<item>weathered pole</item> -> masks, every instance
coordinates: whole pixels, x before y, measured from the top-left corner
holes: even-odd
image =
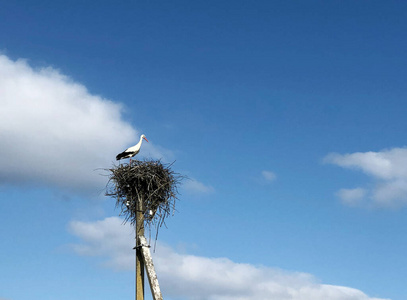
[[[144,263],[141,251],[141,246],[139,242],[139,237],[144,236],[144,209],[143,200],[140,196],[138,199],[136,217],[136,256],[136,300],[144,300]]]
[[[153,300],[163,300],[159,285],[152,258],[149,249],[146,238],[143,236],[139,236],[139,238],[138,238],[141,251],[144,261],[150,286],[151,291],[153,298]]]

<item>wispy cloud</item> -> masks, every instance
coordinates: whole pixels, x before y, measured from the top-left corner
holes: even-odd
[[[211,193],[215,191],[213,187],[205,184],[193,178],[185,178],[187,179],[183,180],[182,187],[185,191],[192,193],[206,194]]]
[[[368,296],[360,290],[348,287],[322,284],[311,274],[296,272],[289,272],[274,268],[234,262],[227,258],[211,258],[177,253],[172,248],[160,245],[155,253],[154,258],[158,276],[164,295],[199,300],[254,300],[261,299],[302,300],[306,299],[319,300],[384,300],[380,298],[373,298]],[[86,222],[72,221],[69,226],[71,232],[82,240],[81,244],[71,246],[78,255],[101,256],[106,257],[106,266],[119,270],[134,270],[134,254],[132,248],[134,243],[133,230],[129,225],[122,225],[122,220],[114,216],[97,222]]]
[[[263,170],[261,173],[261,174],[263,178],[264,179],[268,182],[274,182],[277,177],[274,172]]]
[[[324,162],[334,164],[344,168],[359,170],[363,172],[374,179],[374,184],[372,188],[365,188],[359,187],[348,189],[343,189],[337,193],[346,204],[357,204],[364,203],[364,205],[388,207],[395,207],[407,205],[407,148],[391,148],[393,149],[384,150],[377,152],[359,152],[347,154],[343,154],[331,153],[324,158]]]
[[[337,192],[337,196],[341,199],[342,203],[346,205],[353,206],[361,205],[366,196],[367,192],[365,189],[361,188],[355,188],[353,189],[341,189]]]
[[[117,153],[136,143],[140,132],[122,119],[122,106],[98,95],[93,95],[82,85],[52,68],[33,69],[25,60],[12,61],[4,55],[0,55],[0,144],[0,183],[48,185],[80,192],[100,190],[107,180],[94,169],[110,167]],[[160,158],[160,151],[148,144],[152,156]]]

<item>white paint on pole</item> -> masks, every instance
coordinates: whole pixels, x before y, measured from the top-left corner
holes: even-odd
[[[153,262],[147,242],[146,238],[143,236],[138,236],[139,242],[144,263],[147,273],[152,295],[154,300],[163,300],[158,281]]]

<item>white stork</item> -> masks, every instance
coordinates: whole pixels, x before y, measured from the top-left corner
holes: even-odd
[[[148,142],[145,135],[143,134],[142,134],[139,141],[136,145],[129,148],[125,150],[121,153],[116,156],[116,160],[122,160],[120,159],[130,158],[130,165],[131,163],[131,157],[133,157],[137,154],[139,153],[140,149],[143,139],[144,139]]]

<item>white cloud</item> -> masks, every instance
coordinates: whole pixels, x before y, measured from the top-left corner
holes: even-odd
[[[366,195],[367,191],[365,189],[361,188],[356,188],[354,189],[340,189],[337,193],[338,197],[341,199],[342,203],[351,206],[355,206],[361,204]]]
[[[289,272],[274,268],[237,263],[225,258],[210,258],[176,253],[173,249],[160,244],[154,256],[154,262],[163,294],[172,297],[199,300],[249,300],[268,299],[291,300],[380,300],[368,296],[359,290],[347,287],[323,284],[319,283],[312,275],[305,273]],[[133,229],[128,225],[122,225],[122,220],[114,216],[101,221],[87,223],[76,221],[70,223],[69,227],[71,232],[82,240],[82,244],[72,246],[78,255],[104,256],[107,260],[106,265],[117,270],[134,270]]]
[[[342,154],[333,153],[329,154],[324,160],[330,163],[336,164],[342,167],[348,168],[352,168],[361,170],[365,173],[384,180],[388,180],[400,178],[407,178],[407,148],[394,148],[389,150],[385,150],[378,152],[359,152],[341,155]]]
[[[203,183],[193,178],[186,178],[182,183],[182,187],[188,192],[203,194],[205,194],[214,192],[214,188],[212,186],[206,185]]]
[[[135,244],[134,235],[135,237],[134,230],[129,224],[123,225],[123,220],[117,217],[110,217],[101,221],[91,222],[72,221],[69,225],[68,230],[74,235],[80,237],[83,243],[70,245],[73,251],[80,255],[89,256],[105,256],[109,258],[105,263],[105,265],[117,270],[123,270],[130,269],[130,264],[134,258],[134,250],[131,249]]]
[[[92,94],[82,85],[63,75],[57,70],[50,68],[34,69],[23,60],[12,61],[4,55],[0,55],[0,183],[48,185],[76,191],[99,191],[105,187],[106,177],[100,176],[101,172],[94,169],[111,167],[116,154],[138,141],[139,132],[122,119],[122,109],[121,105]],[[151,154],[159,157],[159,151],[149,145]]]
[[[324,162],[334,164],[346,168],[359,170],[372,177],[375,181],[374,187],[370,189],[366,189],[359,187],[354,189],[341,191],[337,194],[344,196],[343,200],[347,198],[351,202],[354,200],[361,202],[363,197],[366,205],[371,205],[389,207],[394,207],[407,205],[407,148],[394,148],[387,150],[383,150],[379,152],[360,152],[348,154],[341,154],[333,153],[328,155],[324,158]],[[351,194],[349,191],[353,191]]]
[[[275,180],[276,178],[275,172],[274,174],[273,172],[264,170],[264,171],[261,172],[261,173],[263,177],[266,181],[271,182]]]

